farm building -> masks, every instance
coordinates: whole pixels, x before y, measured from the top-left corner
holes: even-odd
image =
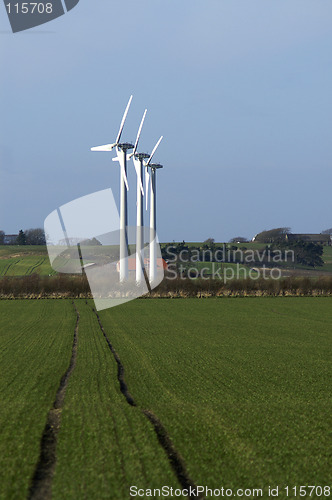
[[[332,240],[331,235],[325,234],[297,234],[287,233],[285,236],[286,241],[303,241],[322,244],[322,245],[326,245],[331,246],[332,242]]]
[[[4,244],[7,245],[11,245],[16,244],[17,238],[18,238],[18,234],[5,234],[4,237]]]

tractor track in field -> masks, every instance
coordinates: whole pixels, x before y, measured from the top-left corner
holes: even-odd
[[[45,427],[41,438],[40,447],[40,456],[31,480],[27,500],[50,500],[52,495],[51,491],[52,481],[56,463],[56,451],[58,434],[60,429],[61,417],[61,413],[64,401],[66,391],[69,379],[75,367],[77,354],[78,331],[80,315],[73,300],[72,303],[76,313],[76,323],[74,331],[71,360],[68,367],[61,379],[52,408],[49,411]]]
[[[117,364],[118,370],[117,376],[119,383],[121,392],[125,398],[128,404],[139,409],[142,413],[149,421],[153,427],[159,443],[165,452],[168,460],[176,476],[178,481],[183,489],[191,490],[195,494],[187,496],[190,499],[197,499],[204,500],[203,496],[196,493],[197,486],[189,475],[184,461],[182,457],[175,447],[167,431],[162,423],[156,415],[150,410],[142,409],[138,407],[133,397],[130,393],[124,378],[124,367],[117,353],[109,339],[102,324],[99,314],[93,307],[90,307],[96,316],[100,329]]]

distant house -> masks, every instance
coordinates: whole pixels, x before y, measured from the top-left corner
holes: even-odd
[[[16,244],[17,238],[18,238],[18,234],[11,235],[9,234],[5,234],[4,237],[4,244],[7,245],[12,245]]]
[[[325,234],[297,234],[287,233],[285,236],[286,241],[303,241],[322,244],[322,245],[326,245],[331,246],[332,244],[332,239],[331,235]]]

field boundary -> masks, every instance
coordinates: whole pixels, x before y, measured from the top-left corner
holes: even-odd
[[[72,353],[69,365],[60,382],[53,405],[49,412],[44,430],[41,438],[40,447],[40,453],[39,460],[36,466],[35,471],[31,480],[29,491],[27,498],[29,500],[47,500],[51,499],[52,495],[51,489],[52,485],[52,480],[56,463],[56,455],[57,439],[60,428],[62,408],[69,379],[76,365],[78,337],[78,332],[80,316],[78,311],[74,302],[72,303],[76,313],[76,321],[73,338]]]
[[[154,290],[144,295],[139,299],[160,298],[185,298],[189,297],[196,298],[221,297],[264,296],[332,296],[332,278],[321,276],[314,279],[294,276],[278,280],[270,279],[255,280],[251,279],[236,279],[225,282],[219,279],[181,279],[171,280],[166,277]],[[41,276],[37,274],[33,274],[26,276],[8,276],[0,277],[0,299],[30,298],[34,299],[53,298],[84,299],[93,298],[88,281],[85,275],[71,275]]]
[[[103,326],[99,315],[95,309],[91,307],[92,311],[96,316],[100,329],[117,364],[118,368],[118,379],[120,386],[120,390],[128,404],[139,409],[152,425],[159,443],[165,452],[168,460],[182,488],[193,491],[193,495],[188,496],[189,499],[197,499],[204,500],[204,497],[196,493],[197,486],[188,474],[184,460],[180,454],[176,449],[167,431],[157,416],[150,410],[142,409],[138,407],[133,397],[130,393],[124,378],[124,367],[119,356],[114,348],[107,335]],[[85,305],[88,305],[87,300]]]

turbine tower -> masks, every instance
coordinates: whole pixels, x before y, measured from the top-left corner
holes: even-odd
[[[128,223],[127,204],[127,192],[129,189],[127,177],[127,151],[132,149],[135,147],[130,143],[120,143],[121,137],[125,122],[133,96],[131,95],[121,121],[120,128],[115,143],[91,148],[92,151],[112,151],[113,148],[116,148],[117,157],[112,159],[115,161],[119,161],[121,169],[120,182],[120,281],[123,282],[128,278],[128,242],[127,227]]]
[[[143,153],[136,153],[140,136],[147,111],[145,110],[141,121],[133,151],[128,157],[133,159],[133,161],[137,176],[137,212],[136,235],[136,283],[139,285],[144,282],[144,238],[143,205],[143,200],[144,192],[142,179],[143,177],[143,170],[144,160],[149,158],[149,154]]]
[[[150,261],[149,280],[152,285],[157,277],[157,261],[156,248],[157,244],[156,239],[156,170],[164,167],[161,164],[155,163],[148,166],[151,168],[151,190],[150,213],[150,226],[151,230],[150,245]]]
[[[150,262],[149,269],[149,277],[150,285],[154,283],[157,277],[157,250],[156,231],[157,227],[156,220],[156,170],[164,167],[158,163],[151,163],[152,158],[161,141],[163,137],[161,136],[154,149],[149,159],[146,164],[146,189],[148,194],[149,187],[150,175],[148,171],[149,167],[151,170],[151,189],[150,212],[150,231],[149,258]]]

